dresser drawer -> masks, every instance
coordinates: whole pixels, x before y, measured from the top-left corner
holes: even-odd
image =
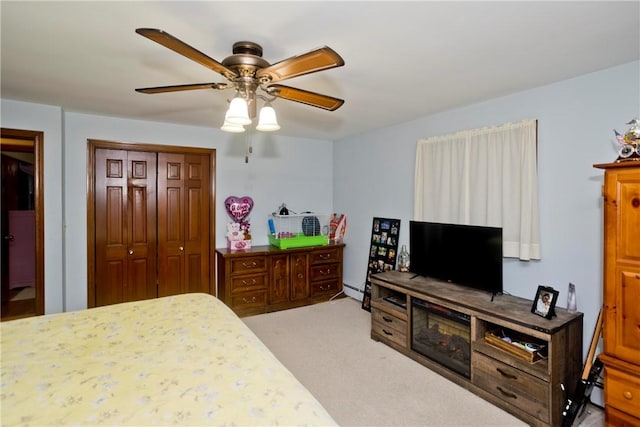
[[[634,416],[640,419],[640,379],[626,373],[613,368],[609,368],[605,366],[605,405],[614,407],[621,411]]]
[[[257,271],[266,271],[267,265],[267,258],[264,256],[258,256],[254,257],[241,257],[232,259],[230,263],[231,265],[231,274],[244,274]]]
[[[321,250],[314,251],[310,253],[310,260],[311,264],[330,262],[336,262],[341,260],[340,253],[340,249],[336,248],[329,248]]]
[[[640,426],[640,419],[620,411],[608,405],[605,409],[605,425],[613,427],[636,427]]]
[[[236,294],[242,292],[248,292],[260,290],[266,290],[267,278],[266,272],[262,274],[252,275],[232,277],[231,280],[231,288],[232,294]]]
[[[235,310],[239,310],[249,308],[260,307],[265,306],[266,302],[266,291],[259,291],[257,292],[250,292],[242,294],[237,295],[232,297],[232,308]]]
[[[549,388],[547,382],[489,357],[485,356],[475,351],[472,356],[473,372],[472,383],[506,402],[545,422],[549,421]]]
[[[339,278],[340,264],[338,263],[331,263],[329,264],[315,265],[311,267],[310,272],[310,277],[311,281]]]
[[[325,294],[334,294],[340,291],[339,284],[336,280],[329,280],[327,281],[320,281],[312,282],[310,288],[311,293],[311,297],[314,297]]]

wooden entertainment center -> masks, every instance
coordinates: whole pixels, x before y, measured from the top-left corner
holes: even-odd
[[[533,426],[561,426],[565,396],[560,385],[571,395],[582,370],[583,314],[556,307],[556,316],[549,320],[531,312],[532,300],[503,294],[493,296],[486,292],[408,273],[391,271],[371,276],[371,307],[372,317],[371,338],[384,343]],[[424,334],[445,336],[437,331],[447,321],[439,316],[440,312],[451,312],[466,322],[466,348],[454,348],[450,339],[440,338],[440,346],[446,345],[453,348],[453,358],[467,361],[457,371],[424,354],[420,340]],[[540,351],[531,353],[494,335],[514,337],[514,341],[537,345]],[[423,307],[434,306],[431,312],[438,321],[417,332],[418,325],[426,322]]]

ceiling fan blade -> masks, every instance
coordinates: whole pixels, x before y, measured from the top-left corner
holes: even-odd
[[[344,100],[313,92],[277,84],[268,87],[267,91],[270,95],[320,108],[331,111],[334,111],[344,104]]]
[[[201,83],[197,84],[193,84],[177,85],[157,87],[141,88],[135,89],[137,92],[149,94],[161,93],[170,92],[190,90],[205,89],[224,89],[228,87],[228,85],[223,83]]]
[[[221,74],[228,79],[238,78],[238,76],[235,72],[205,54],[176,38],[170,34],[159,29],[145,28],[139,28],[134,31],[139,34],[150,39],[210,69]]]
[[[340,55],[330,48],[326,46],[301,55],[292,57],[279,62],[259,70],[256,74],[257,78],[266,82],[275,82],[295,77],[302,75],[342,66],[344,65],[344,61]]]

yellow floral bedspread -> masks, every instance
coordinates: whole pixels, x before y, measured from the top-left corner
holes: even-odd
[[[213,296],[202,294],[187,294],[162,298],[4,322],[0,324],[2,365],[1,380],[1,418],[3,426],[96,425],[135,426],[173,425],[263,426],[332,425],[337,424],[320,404],[275,357],[234,313]]]

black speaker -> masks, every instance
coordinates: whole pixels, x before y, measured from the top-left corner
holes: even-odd
[[[320,224],[319,219],[315,216],[305,216],[302,221],[302,231],[305,236],[316,236],[320,235]]]

